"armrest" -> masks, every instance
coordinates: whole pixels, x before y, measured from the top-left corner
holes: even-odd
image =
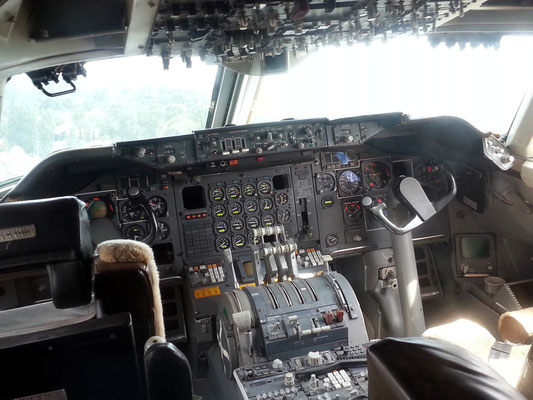
[[[191,400],[193,397],[192,372],[188,361],[186,357],[176,346],[171,343],[166,342],[160,343],[159,342],[150,345],[145,352],[145,369],[147,381],[149,400],[167,400],[176,399]]]

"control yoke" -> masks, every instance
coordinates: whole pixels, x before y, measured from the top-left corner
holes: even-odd
[[[450,189],[448,193],[438,201],[432,202],[429,200],[418,180],[412,177],[401,176],[392,187],[392,196],[401,204],[409,210],[409,214],[414,216],[409,220],[403,224],[403,226],[390,220],[387,215],[387,206],[385,202],[377,203],[370,197],[364,197],[362,203],[365,208],[369,209],[385,228],[394,233],[400,235],[406,234],[421,225],[445,207],[456,195],[456,183],[450,171],[444,170],[450,182]]]

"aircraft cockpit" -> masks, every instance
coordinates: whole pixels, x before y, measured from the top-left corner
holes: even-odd
[[[374,1],[203,2],[138,0],[89,1],[49,0],[0,0],[0,361],[0,399],[279,400],[533,399],[533,249],[531,241],[533,189],[533,94],[525,78],[533,63],[526,49],[533,44],[529,2],[503,2],[494,0]]]

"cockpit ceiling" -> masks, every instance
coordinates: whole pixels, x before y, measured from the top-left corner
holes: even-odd
[[[0,0],[0,77],[5,77],[20,73],[52,66],[90,60],[144,54],[145,49],[158,6],[158,1],[116,0]]]
[[[0,77],[56,65],[95,59],[144,54],[162,57],[163,67],[167,68],[173,57],[190,65],[195,54],[208,63],[222,64],[244,73],[261,74],[286,69],[290,59],[298,58],[321,46],[367,42],[377,38],[381,40],[400,35],[427,35],[435,42],[497,44],[502,34],[513,32],[533,33],[533,1],[469,0],[297,0],[285,2],[268,1],[260,2],[245,1],[231,2],[216,0],[205,2],[166,0],[82,0],[74,2],[70,0],[0,0]]]

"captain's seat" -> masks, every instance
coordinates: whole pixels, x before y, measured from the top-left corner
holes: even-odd
[[[157,269],[150,246],[130,241],[115,241],[99,244],[99,254],[93,273],[93,251],[88,220],[84,204],[74,197],[63,197],[43,200],[0,204],[0,274],[42,267],[47,267],[51,287],[52,301],[0,312],[0,375],[3,381],[0,399],[10,399],[26,396],[42,396],[53,391],[53,398],[78,399],[132,399],[167,400],[178,393],[182,399],[192,398],[192,377],[187,359],[173,344],[165,342]],[[96,291],[93,297],[93,277]]]

